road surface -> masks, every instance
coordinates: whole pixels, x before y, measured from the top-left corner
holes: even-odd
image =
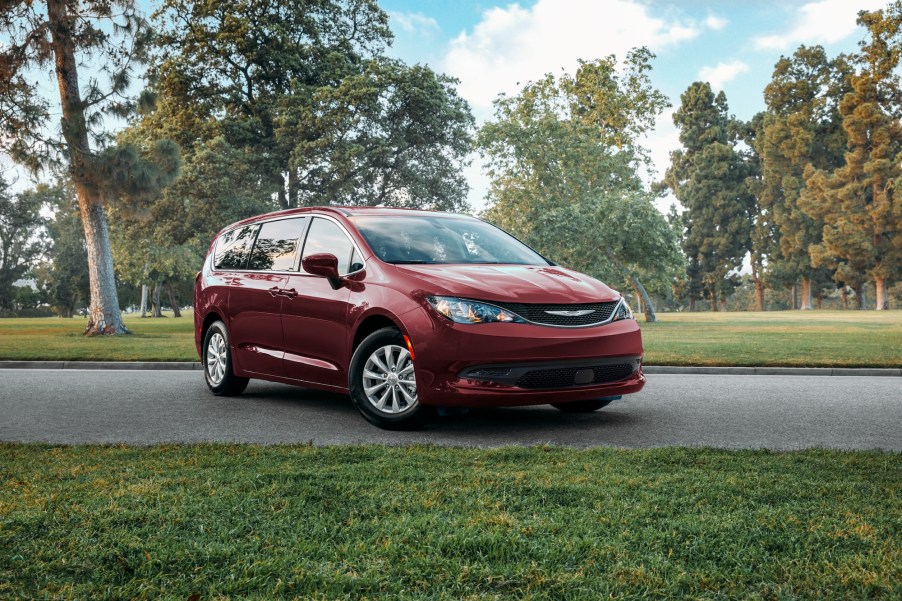
[[[548,406],[471,411],[468,415],[439,418],[428,429],[412,432],[385,432],[360,418],[347,397],[252,380],[245,395],[228,399],[209,394],[200,371],[138,371],[38,370],[0,369],[0,441],[38,441],[54,443],[124,443],[141,445],[168,442],[220,442],[344,444],[349,443],[424,443],[442,445],[485,446],[549,444],[582,447],[605,445],[621,447],[706,446],[725,448],[765,448],[783,450],[817,447],[902,451],[902,379],[895,377],[838,377],[699,375],[651,375],[644,391],[622,399],[593,414],[565,415]]]

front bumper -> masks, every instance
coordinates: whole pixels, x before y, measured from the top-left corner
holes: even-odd
[[[513,406],[571,402],[629,394],[641,390],[646,380],[641,370],[642,344],[638,324],[633,320],[623,320],[599,326],[582,328],[558,328],[533,324],[500,323],[480,324],[456,324],[432,314],[425,307],[403,315],[403,324],[414,346],[418,397],[424,405],[471,407]],[[523,377],[528,371],[569,369],[576,379],[567,381],[567,386],[538,388]],[[604,377],[592,377],[586,372],[594,367],[630,364],[631,370],[612,382],[604,381]]]

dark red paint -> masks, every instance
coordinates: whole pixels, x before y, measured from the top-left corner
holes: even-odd
[[[437,313],[425,299],[432,294],[501,302],[568,304],[618,300],[619,294],[593,278],[559,266],[507,265],[392,265],[378,259],[341,208],[301,208],[253,218],[240,223],[252,223],[295,214],[324,215],[343,226],[362,254],[365,270],[344,278],[333,277],[334,257],[309,255],[303,263],[306,272],[274,273],[214,270],[209,255],[197,277],[195,293],[195,340],[200,355],[205,326],[221,318],[229,328],[236,375],[343,392],[348,391],[348,366],[359,334],[393,323],[409,340],[415,352],[415,368],[419,401],[425,405],[454,406],[511,406],[586,400],[638,392],[646,382],[640,367],[629,379],[610,384],[554,390],[531,390],[458,377],[461,371],[474,366],[642,356],[641,334],[636,320],[628,319],[593,327],[561,328],[525,323],[455,324]],[[408,211],[379,208],[347,208],[355,214],[389,214]]]

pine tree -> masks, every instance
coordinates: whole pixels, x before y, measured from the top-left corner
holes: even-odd
[[[162,172],[177,164],[177,146],[163,143],[155,148],[154,157],[162,161],[162,169],[136,159],[134,149],[110,146],[111,136],[103,128],[104,116],[123,117],[133,113],[137,103],[128,95],[134,67],[145,60],[151,35],[133,0],[48,0],[44,2],[15,0],[4,3],[0,24],[7,36],[0,50],[0,149],[36,173],[49,165],[64,163],[76,194],[87,247],[91,295],[86,335],[127,333],[120,312],[105,205],[118,200],[121,194],[138,194],[140,186],[171,180],[171,174]],[[39,73],[49,74],[57,82],[61,135],[56,135],[51,120],[56,99],[44,95],[43,87],[36,82]],[[94,64],[100,74],[85,81],[79,69],[86,64]]]
[[[762,211],[774,224],[780,250],[769,259],[770,269],[780,274],[786,285],[794,285],[801,280],[801,309],[811,309],[812,292],[818,296],[834,271],[823,265],[812,266],[808,247],[821,241],[824,222],[803,212],[799,206],[799,198],[805,188],[804,171],[810,165],[817,169],[832,170],[842,163],[846,141],[839,112],[839,102],[848,90],[849,65],[845,56],[829,61],[823,47],[800,47],[790,58],[782,57],[775,66],[772,79],[765,89],[764,95],[768,110],[763,119],[761,134],[756,138],[755,149],[761,158],[762,174],[759,197]]]
[[[749,249],[754,200],[746,181],[751,172],[745,158],[735,149],[737,126],[729,115],[726,97],[722,91],[715,96],[707,82],[694,82],[681,96],[681,106],[674,114],[674,122],[680,130],[680,140],[684,149],[672,152],[672,163],[666,174],[664,182],[674,193],[686,210],[683,249],[692,268],[689,274],[690,304],[694,306],[693,292],[700,288],[708,297],[711,310],[718,311],[718,295],[723,300],[739,282],[736,273]]]
[[[838,277],[847,282],[865,277],[874,281],[878,310],[888,309],[887,281],[898,277],[902,252],[897,233],[900,216],[899,202],[895,198],[895,183],[902,175],[898,159],[902,148],[902,125],[899,118],[902,93],[896,72],[902,50],[902,2],[896,2],[883,10],[859,13],[858,23],[867,29],[870,38],[861,44],[861,52],[855,57],[859,71],[850,77],[851,91],[844,96],[839,108],[848,145],[844,164],[831,172],[809,166],[805,173],[806,189],[800,197],[799,206],[811,217],[824,222],[822,242],[810,245],[812,264],[836,266]]]

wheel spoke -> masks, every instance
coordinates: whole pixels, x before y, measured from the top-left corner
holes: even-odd
[[[367,395],[371,395],[376,392],[387,386],[387,383],[383,381],[371,387],[365,389]]]
[[[411,395],[406,389],[404,385],[400,385],[398,389],[402,395],[409,405],[416,402],[416,397]]]
[[[386,363],[390,370],[396,367],[392,356],[392,350],[390,346],[388,346],[383,348]]]
[[[399,410],[400,408],[397,395],[397,388],[393,387],[391,390],[392,408],[395,411]]]
[[[376,365],[376,367],[383,371],[384,374],[391,371],[389,367],[385,365],[385,363],[378,357],[375,352],[370,358],[368,362],[371,362]]]
[[[386,377],[381,374],[365,369],[363,374],[365,378],[368,378],[385,382]]]
[[[376,403],[376,408],[381,410],[384,409],[386,400],[390,395],[391,391],[390,389],[385,391],[385,392],[378,401],[377,405]]]

